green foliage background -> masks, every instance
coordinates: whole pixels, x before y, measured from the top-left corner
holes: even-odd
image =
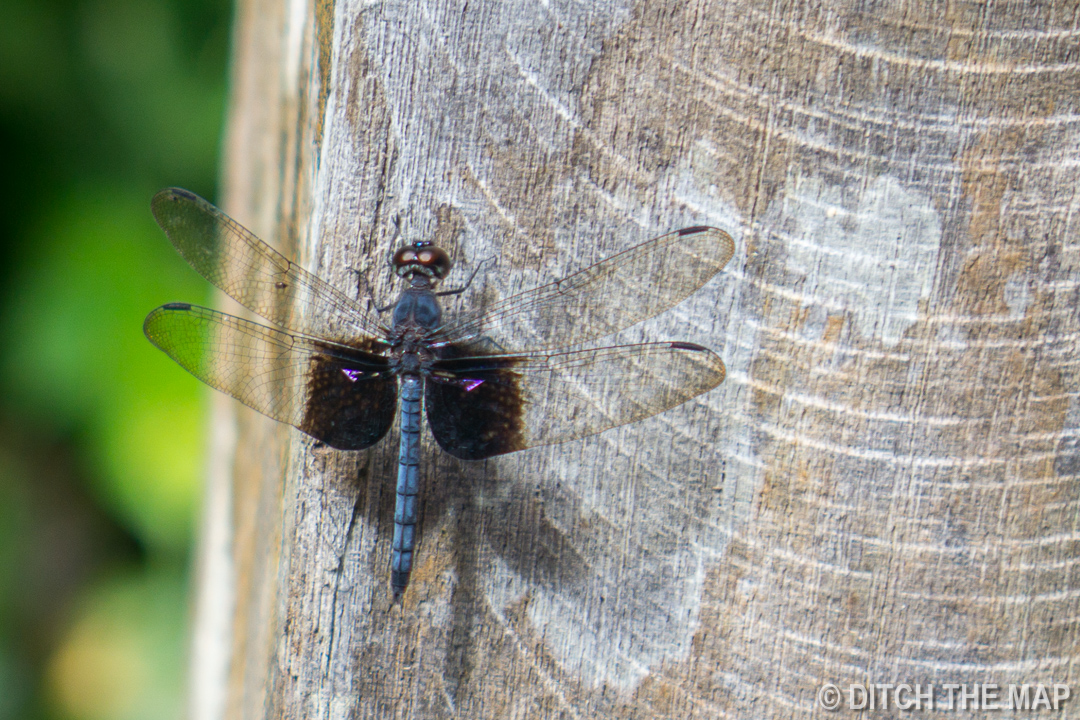
[[[149,213],[149,198],[161,187],[178,184],[213,200],[224,106],[230,8],[223,0],[4,0],[0,5],[0,434],[0,719],[152,720],[181,717],[185,677],[190,549],[200,497],[205,395],[197,383],[144,340],[140,324],[149,310],[167,301],[206,302],[209,287],[175,254]]]

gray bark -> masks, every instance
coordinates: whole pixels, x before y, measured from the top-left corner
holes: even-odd
[[[348,291],[385,305],[394,290],[385,265],[397,216],[406,239],[434,238],[452,253],[464,278],[480,259],[499,258],[475,303],[547,280],[665,231],[703,223],[729,230],[738,248],[727,270],[692,299],[627,337],[691,340],[719,351],[730,373],[721,387],[671,412],[589,439],[470,464],[444,456],[426,436],[420,545],[411,587],[393,606],[388,579],[395,451],[393,438],[363,454],[321,450],[302,434],[229,405],[211,484],[197,617],[192,718],[759,718],[811,716],[821,683],[1069,683],[1078,661],[1077,380],[1077,32],[1075,8],[1064,4],[605,2],[277,3],[269,0],[239,6],[224,209],[268,241]]]

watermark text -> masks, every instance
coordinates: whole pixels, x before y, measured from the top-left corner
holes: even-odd
[[[902,683],[851,684],[843,688],[828,682],[818,688],[817,699],[818,705],[827,710],[882,710],[895,709],[909,711],[932,710],[956,710],[960,711],[985,710],[1058,711],[1071,695],[1070,687],[1062,683],[1013,684],[977,683],[908,684]]]

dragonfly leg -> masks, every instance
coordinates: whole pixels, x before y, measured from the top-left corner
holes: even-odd
[[[435,293],[436,296],[447,296],[461,294],[470,287],[474,279],[485,263],[490,262],[495,263],[496,258],[492,257],[480,261],[468,279],[463,286],[449,290],[446,290]]]
[[[476,338],[474,342],[479,345],[483,345],[488,347],[493,348],[501,353],[508,353],[509,350],[489,336],[485,335]]]
[[[395,251],[394,244],[401,233],[400,226],[400,216],[395,214],[392,218],[394,226],[394,232],[389,241],[390,247],[387,256],[387,263],[393,270],[393,258]],[[395,302],[381,308],[372,304],[373,309],[380,314],[394,307]],[[357,276],[358,286],[362,275],[362,271],[354,271]],[[360,287],[361,294],[364,288]]]
[[[397,240],[401,234],[400,219],[399,215],[396,214],[391,218],[394,225],[394,232],[390,239],[389,244],[390,248],[387,257],[387,264],[393,269],[393,256],[396,251],[394,247]]]

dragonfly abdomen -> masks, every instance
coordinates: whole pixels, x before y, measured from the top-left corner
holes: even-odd
[[[391,565],[391,584],[396,597],[403,592],[409,581],[415,543],[415,531],[418,515],[421,411],[421,399],[423,395],[423,379],[418,375],[403,375],[400,379],[400,444]]]

